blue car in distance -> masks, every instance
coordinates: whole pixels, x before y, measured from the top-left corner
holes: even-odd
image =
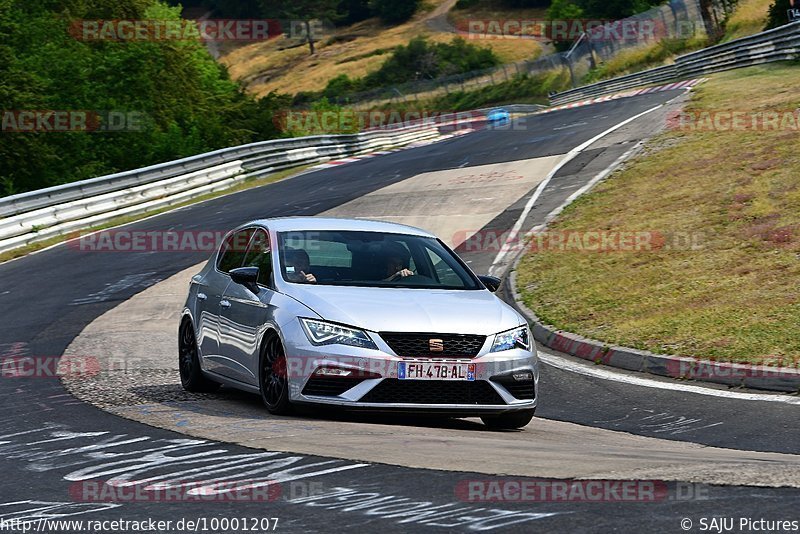
[[[490,111],[487,115],[487,121],[489,126],[492,127],[504,126],[510,123],[510,116],[509,112],[505,109],[501,108],[495,108]]]

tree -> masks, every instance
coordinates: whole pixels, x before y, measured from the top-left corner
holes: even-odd
[[[290,97],[271,94],[256,103],[210,55],[202,42],[191,40],[86,41],[69,31],[73,20],[137,18],[180,21],[180,9],[152,0],[0,0],[0,110],[4,110],[4,131],[0,136],[0,195],[16,193],[135,168],[226,147],[283,135],[272,124],[273,113],[289,104]],[[97,110],[95,117],[134,117],[134,123],[93,132],[80,129],[48,133],[18,132],[17,113],[38,110],[70,111]],[[99,118],[89,126],[110,126]]]
[[[546,8],[551,4],[550,0],[504,0],[500,3],[508,7],[515,8]]]
[[[396,24],[404,22],[413,16],[421,4],[421,0],[370,0],[370,5],[372,9],[381,19],[384,23],[391,24]]]
[[[768,14],[767,25],[765,29],[770,29],[787,24],[789,23],[788,16],[788,10],[792,7],[790,4],[790,0],[775,0],[770,6]],[[796,8],[800,9],[800,1],[795,0],[794,4]]]
[[[554,0],[547,11],[547,17],[551,20],[569,20],[580,19],[584,13],[582,8],[570,0]],[[557,51],[567,51],[572,45],[572,41],[554,41],[553,44]]]
[[[617,20],[629,17],[635,14],[643,12],[660,3],[660,0],[580,0],[576,3],[582,8],[585,15],[589,17],[612,20]]]
[[[193,3],[198,4],[207,5],[212,8],[215,16],[225,18],[258,18],[264,16],[263,7],[258,0],[206,0],[204,1],[192,0]],[[179,4],[185,7],[188,3],[184,0],[171,0],[171,3]]]
[[[491,49],[479,47],[467,42],[463,38],[457,37],[450,43],[430,43],[423,37],[415,37],[406,45],[396,47],[391,57],[386,60],[379,69],[366,75],[358,85],[364,89],[379,87],[423,79],[432,79],[439,76],[467,72],[491,67],[499,64],[499,60]]]
[[[329,20],[333,21],[339,18],[338,8],[340,0],[262,0],[264,4],[264,9],[269,17],[273,18],[270,10],[275,12],[274,18],[280,18],[290,19],[290,32],[294,31],[300,21],[305,29],[303,36],[309,46],[310,55],[315,55],[315,34],[311,22],[315,20],[322,21]]]
[[[337,21],[339,24],[348,25],[364,20],[372,16],[372,12],[369,5],[369,0],[340,0],[339,4],[338,11],[342,13],[342,18]]]

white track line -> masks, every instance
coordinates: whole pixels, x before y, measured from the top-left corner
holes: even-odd
[[[800,406],[800,397],[783,394],[763,394],[747,393],[704,387],[672,381],[662,381],[625,374],[615,371],[611,371],[601,366],[576,362],[540,350],[538,352],[539,358],[543,363],[562,370],[590,377],[613,381],[631,385],[691,393],[738,400],[776,402]]]
[[[603,180],[616,169],[644,144],[644,141],[640,141],[620,156],[610,165],[594,177],[585,185],[573,193],[559,206],[550,212],[545,218],[544,222],[532,228],[526,235],[528,235],[542,230],[573,201],[584,194],[595,186],[599,181]]]
[[[780,402],[793,405],[800,405],[800,397],[783,394],[757,394],[736,392],[686,384],[673,381],[661,381],[624,374],[617,370],[611,370],[586,363],[579,363],[547,352],[539,351],[539,357],[543,363],[566,371],[602,379],[620,382],[632,385],[687,392],[705,395],[742,400],[776,402]],[[569,204],[596,185],[600,181],[604,179],[643,145],[645,141],[639,141],[636,145],[628,150],[610,165],[594,177],[586,184],[567,198],[562,204],[550,212],[546,217],[544,222],[532,228],[531,232],[540,231]],[[670,103],[676,99],[672,98],[666,104]]]
[[[495,274],[498,265],[512,249],[510,243],[517,239],[519,232],[535,203],[539,198],[544,190],[555,175],[559,171],[586,148],[607,135],[643,116],[663,107],[665,104],[660,104],[645,111],[627,119],[611,127],[569,151],[561,161],[553,168],[539,185],[530,198],[503,245],[494,260],[489,270],[489,274]]]

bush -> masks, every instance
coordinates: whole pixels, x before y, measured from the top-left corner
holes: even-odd
[[[626,18],[649,9],[662,3],[660,0],[578,0],[578,4],[582,9],[586,16],[593,18],[616,20]]]
[[[322,93],[325,98],[335,100],[347,94],[358,90],[359,82],[361,80],[356,79],[352,79],[346,74],[340,74],[340,75],[330,80],[326,86]]]
[[[464,39],[457,37],[450,43],[430,43],[424,38],[418,37],[411,40],[408,45],[395,48],[392,56],[385,61],[377,71],[372,72],[361,78],[351,78],[345,74],[341,74],[329,81],[325,89],[318,93],[304,92],[295,94],[292,105],[303,107],[322,97],[341,102],[346,101],[349,95],[363,91],[382,88],[414,81],[490,68],[499,64],[499,60],[491,49],[486,49],[467,43]]]
[[[424,79],[432,79],[440,76],[463,73],[492,67],[499,64],[499,60],[492,50],[467,43],[463,38],[457,37],[450,43],[429,43],[424,37],[416,37],[410,41],[408,45],[397,47],[391,57],[385,61],[378,70],[368,74],[364,79],[362,86],[366,89]]]
[[[541,8],[546,7],[550,4],[550,0],[501,0],[501,4],[511,8]]]
[[[583,14],[583,10],[581,7],[570,0],[553,0],[550,6],[547,10],[547,18],[551,20],[566,19],[575,19],[580,18]]]
[[[455,5],[454,8],[458,10],[461,9],[468,9],[476,6],[480,4],[480,0],[458,0]]]
[[[548,104],[548,93],[561,91],[569,87],[569,75],[561,70],[555,70],[535,75],[516,75],[511,80],[493,85],[485,86],[473,91],[455,92],[435,98],[425,106],[434,109],[453,111],[471,110],[492,105],[510,103],[531,103]]]
[[[397,24],[409,20],[415,13],[421,4],[421,0],[370,0],[370,6],[374,14],[380,17],[383,22],[387,24]]]
[[[310,111],[306,112],[292,111],[293,116],[291,120],[287,120],[285,125],[286,133],[292,136],[327,135],[332,134],[350,134],[358,132],[361,126],[358,113],[350,109],[331,103],[327,98],[323,97],[312,104]]]

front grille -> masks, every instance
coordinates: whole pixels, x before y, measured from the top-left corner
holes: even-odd
[[[496,377],[492,377],[491,381],[498,383],[508,391],[514,398],[521,400],[531,400],[535,399],[535,384],[533,380],[515,381],[511,375],[503,375]]]
[[[308,381],[302,392],[303,395],[328,396],[334,397],[340,395],[355,386],[362,382],[365,378],[329,377],[312,376]]]
[[[361,398],[359,402],[372,403],[443,404],[500,405],[506,404],[493,387],[487,381],[451,381],[385,379]]]
[[[400,357],[423,357],[432,358],[473,357],[477,355],[485,342],[486,336],[474,335],[415,333],[399,333],[383,332],[379,334],[393,351]],[[443,351],[431,351],[431,340],[442,340]]]

